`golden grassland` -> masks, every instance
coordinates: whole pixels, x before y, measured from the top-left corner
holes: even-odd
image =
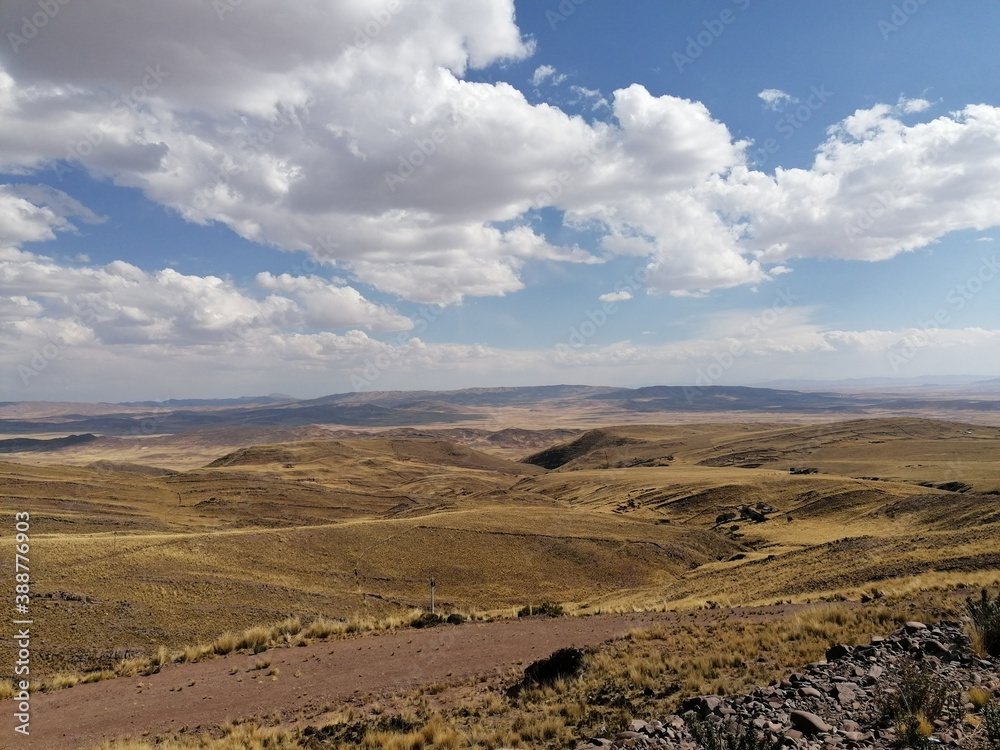
[[[988,582],[1000,566],[995,541],[1000,515],[1000,487],[1000,428],[917,419],[875,419],[788,425],[774,422],[637,425],[602,429],[586,450],[568,453],[571,460],[551,471],[439,439],[367,438],[297,442],[239,449],[198,468],[165,475],[118,463],[84,466],[0,464],[0,504],[5,514],[28,509],[32,518],[33,610],[47,625],[36,644],[40,674],[112,670],[121,660],[213,641],[222,633],[286,619],[360,621],[398,617],[427,604],[429,578],[435,578],[442,607],[466,611],[501,611],[549,599],[581,613],[643,609],[855,598],[871,586],[902,592],[926,585]],[[775,508],[767,523],[716,523],[717,516],[761,501]],[[962,481],[974,487],[969,495],[924,488],[918,482]],[[789,475],[792,466],[817,467],[818,474]]]

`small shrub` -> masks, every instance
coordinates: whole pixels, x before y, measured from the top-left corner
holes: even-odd
[[[445,621],[445,618],[440,615],[440,614],[428,612],[423,612],[410,623],[413,628],[421,628],[428,627],[439,624]]]
[[[993,750],[1000,750],[1000,706],[996,703],[991,703],[982,710],[982,725],[989,747]]]
[[[468,618],[458,613],[453,613],[447,616],[446,622],[449,624],[462,624],[466,622]]]
[[[933,729],[933,722],[941,717],[950,706],[956,702],[959,694],[944,678],[925,665],[917,662],[911,658],[906,658],[900,665],[897,677],[889,688],[877,687],[875,694],[875,704],[884,717],[895,721],[902,741],[912,747],[924,747]]]
[[[983,588],[980,600],[975,600],[970,597],[966,599],[966,608],[972,622],[972,638],[974,647],[984,655],[995,657],[1000,657],[1000,592],[994,599],[990,599],[987,590]]]
[[[535,615],[542,615],[550,617],[561,617],[565,615],[565,611],[561,604],[550,602],[545,602],[538,605],[527,605],[518,611],[518,617],[523,617]]]
[[[783,740],[769,733],[760,733],[751,725],[742,726],[726,723],[693,722],[690,726],[691,733],[698,744],[704,750],[779,750],[783,745]]]

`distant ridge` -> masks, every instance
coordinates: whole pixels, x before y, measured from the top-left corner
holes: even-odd
[[[171,399],[160,401],[118,402],[116,406],[133,407],[154,407],[177,408],[269,404],[296,401],[295,397],[283,394],[270,394],[266,396],[246,396],[235,398],[209,399]]]
[[[747,410],[842,411],[855,410],[867,405],[855,398],[836,394],[806,393],[797,391],[739,386],[651,386],[635,389],[624,389],[590,397],[592,399],[626,401],[621,407],[634,411],[743,411]]]
[[[484,388],[444,391],[389,391],[333,394],[314,399],[290,400],[281,394],[233,399],[199,399],[152,402],[153,407],[120,406],[120,411],[87,414],[86,406],[69,404],[60,412],[48,412],[46,416],[0,419],[0,433],[11,435],[90,433],[109,436],[174,435],[193,431],[244,428],[299,428],[317,425],[371,429],[478,422],[491,419],[490,409],[509,407],[568,410],[579,408],[610,414],[667,414],[674,413],[703,414],[733,412],[768,414],[848,414],[863,415],[890,409],[912,415],[927,409],[952,412],[1000,412],[1000,386],[989,383],[963,386],[961,391],[941,386],[932,391],[904,390],[805,391],[743,386],[680,386],[658,385],[635,388],[577,385]]]

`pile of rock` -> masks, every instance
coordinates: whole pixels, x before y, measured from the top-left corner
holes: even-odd
[[[787,747],[822,750],[856,750],[862,748],[888,748],[898,740],[894,722],[883,717],[875,701],[876,693],[890,689],[906,660],[918,660],[958,692],[978,686],[1000,697],[1000,667],[995,660],[982,660],[973,651],[960,623],[946,622],[930,627],[911,621],[890,636],[872,638],[870,644],[858,646],[834,645],[827,652],[825,661],[814,663],[783,680],[741,696],[699,696],[684,701],[679,714],[656,721],[633,720],[628,730],[611,739],[593,739],[576,750],[603,748],[679,748],[689,750],[699,747],[691,732],[692,722],[730,722],[739,727],[751,726],[782,739]],[[964,723],[965,714],[974,707],[957,701],[935,722],[930,742],[952,747],[973,748],[982,744],[971,726]]]

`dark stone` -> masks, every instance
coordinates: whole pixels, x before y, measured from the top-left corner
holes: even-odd
[[[532,663],[525,669],[522,681],[511,688],[510,693],[515,696],[526,687],[550,684],[560,679],[570,678],[579,675],[583,669],[584,651],[574,648],[565,648],[557,651],[548,657]]]
[[[832,727],[815,714],[809,712],[798,710],[792,710],[789,716],[792,726],[806,735],[831,732]]]
[[[826,654],[826,661],[834,661],[846,658],[852,656],[852,649],[846,645],[840,644],[836,644],[827,649]]]

